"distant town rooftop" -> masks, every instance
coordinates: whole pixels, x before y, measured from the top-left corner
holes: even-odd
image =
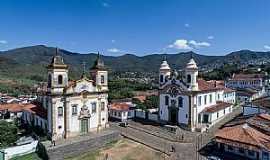
[[[250,150],[254,150],[258,151],[262,148],[266,150],[270,151],[270,115],[266,114],[261,114],[251,117],[242,117],[238,118],[227,124],[222,128],[216,132],[215,137],[216,141],[222,143],[233,146],[238,147],[244,148]]]

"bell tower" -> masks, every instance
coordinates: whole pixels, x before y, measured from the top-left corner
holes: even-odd
[[[171,69],[166,60],[166,58],[165,56],[160,67],[159,72],[159,82],[160,86],[167,82],[167,81],[170,77],[171,75]]]
[[[47,88],[49,93],[54,94],[62,94],[65,87],[67,86],[68,82],[68,67],[64,62],[63,57],[59,55],[59,50],[57,47],[56,50],[55,54],[52,59],[50,64],[47,67],[48,79],[48,83]]]
[[[187,88],[192,91],[197,91],[198,89],[198,81],[197,83],[198,75],[198,69],[197,65],[192,56],[191,57],[191,58],[187,64],[185,70],[185,81],[187,85]]]
[[[103,60],[102,62],[101,57],[99,53],[98,52],[97,58],[94,63],[93,67],[90,70],[90,74],[92,78],[95,82],[96,86],[98,87],[99,91],[107,91],[108,89],[108,72],[105,66]]]

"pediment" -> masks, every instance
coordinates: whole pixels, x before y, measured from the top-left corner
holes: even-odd
[[[96,92],[96,87],[94,86],[94,82],[91,80],[85,79],[87,78],[83,78],[79,80],[74,83],[75,84],[71,86],[71,87],[67,89],[67,93],[75,93],[90,92]]]
[[[161,92],[164,94],[168,94],[172,96],[170,97],[175,97],[179,95],[183,95],[183,94],[185,95],[189,92],[184,88],[180,86],[182,85],[173,84],[169,84],[171,85],[166,85],[162,90]]]

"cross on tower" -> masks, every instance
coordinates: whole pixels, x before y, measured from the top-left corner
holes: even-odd
[[[84,60],[82,64],[83,68],[83,74],[85,74],[86,68],[86,62]]]

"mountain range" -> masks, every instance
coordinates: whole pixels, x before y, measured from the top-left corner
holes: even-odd
[[[179,69],[183,68],[188,61],[192,55],[199,66],[209,66],[227,63],[245,63],[252,60],[270,59],[270,52],[258,52],[247,50],[242,50],[230,53],[224,56],[210,56],[202,55],[192,52],[185,52],[174,54],[152,54],[144,56],[138,56],[130,54],[127,54],[120,56],[115,57],[111,56],[101,56],[105,64],[110,70],[110,71],[117,72],[133,71],[136,72],[158,72],[161,63],[165,56],[171,68]],[[48,65],[56,51],[56,48],[49,47],[42,45],[38,45],[36,46],[32,46],[21,48],[14,49],[0,52],[0,76],[11,77],[15,78],[18,77],[23,77],[25,78],[37,75],[41,77],[45,78],[46,74],[46,65]],[[60,49],[60,53],[64,58],[65,63],[69,64],[71,75],[76,77],[82,73],[82,65],[84,61],[87,68],[91,67],[93,63],[97,56],[96,53],[83,54],[75,53],[62,49]]]

